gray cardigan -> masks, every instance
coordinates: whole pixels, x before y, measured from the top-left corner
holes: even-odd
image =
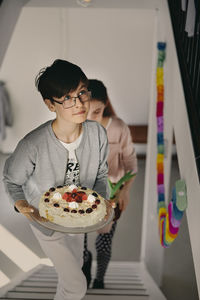
[[[52,129],[52,120],[43,124],[26,135],[18,144],[15,150],[6,161],[3,174],[5,186],[11,201],[14,205],[16,201],[25,199],[33,206],[38,207],[39,201],[42,194],[51,187],[53,187],[64,184],[68,155],[68,151],[59,141],[56,137]],[[107,183],[107,174],[108,170],[107,165],[108,143],[105,129],[96,122],[87,120],[83,124],[83,136],[80,144],[76,151],[77,158],[80,166],[80,182],[82,186],[88,187],[100,193],[103,197],[108,199],[109,195],[109,189]],[[46,229],[33,221],[33,225],[47,235],[52,235],[52,230]]]

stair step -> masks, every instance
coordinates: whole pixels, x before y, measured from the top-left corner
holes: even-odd
[[[6,296],[9,298],[14,299],[54,299],[55,293],[53,292],[37,292],[39,293],[32,291],[34,292],[23,292],[9,291]],[[110,290],[104,289],[102,290],[90,290],[88,291],[88,295],[94,296],[98,295],[105,296],[115,295],[120,296],[140,296],[138,295],[144,296],[148,296],[148,295],[145,291],[143,292],[137,290],[133,291],[112,290]]]
[[[122,297],[120,294],[119,296],[115,295],[108,295],[110,296],[104,295],[106,296],[99,295],[95,295],[95,298],[94,295],[87,295],[82,299],[84,300],[150,300],[149,296],[148,295],[146,296],[138,295],[140,296],[125,296],[124,294],[123,299],[122,298]]]
[[[125,282],[127,283],[140,282],[143,281],[139,278],[125,278],[121,277],[120,279],[120,277],[116,278],[111,277],[109,278],[105,278],[104,282],[112,282],[121,283]],[[31,278],[27,278],[29,279],[25,281],[33,281],[38,282],[36,281],[47,282],[45,281],[52,282],[57,282],[57,278],[43,278],[33,277],[29,277]]]
[[[44,282],[38,281],[36,282],[32,281],[34,282],[28,281],[25,281],[21,282],[20,286],[25,286],[34,287],[32,286],[43,287],[41,286],[46,287],[55,287],[57,286],[57,282],[50,282],[48,281]]]
[[[116,276],[119,272],[120,274],[133,275],[133,276],[135,275],[137,276],[138,275],[138,271],[133,269],[131,266],[131,268],[126,267],[126,269],[122,269],[122,267],[113,267],[112,265],[112,269],[108,269],[108,272],[107,270],[106,275],[112,274],[116,274]],[[49,267],[40,270],[35,273],[36,274],[41,274],[45,275],[52,274],[57,274],[54,267]],[[92,269],[93,273],[96,268],[95,264],[93,264]]]
[[[55,292],[56,290],[56,286],[52,287],[53,286],[49,287],[50,286],[46,287],[42,286],[38,287],[39,286],[21,286],[21,285],[14,288],[13,291],[22,292],[26,291],[27,292],[33,292],[31,291],[38,292]],[[146,291],[146,289],[142,286],[135,285],[137,286],[129,285],[126,286],[122,285],[106,285],[105,290],[122,290],[120,291],[127,290],[132,290],[130,291],[137,290]],[[89,288],[89,293],[91,293]]]
[[[123,283],[122,285],[122,282],[118,283],[114,282],[105,282],[105,286],[109,288],[115,288],[120,287],[118,288],[126,287],[124,288],[135,287],[144,286],[144,284],[140,282]],[[20,286],[29,287],[34,287],[32,286],[41,287],[55,287],[57,286],[57,282],[51,282],[47,281],[45,282],[41,282],[39,281],[35,282],[23,281],[25,282],[21,282]]]
[[[95,297],[94,299],[94,295],[87,295],[82,299],[85,300],[122,300],[122,298],[121,296],[113,295],[108,295],[110,296],[104,295],[106,296],[99,295],[95,295]],[[124,294],[123,299],[124,300],[150,300],[149,296],[140,296],[142,295],[136,296],[125,296]],[[17,298],[10,298],[6,297],[8,298],[0,298],[2,300],[12,300]],[[38,300],[38,298],[27,298],[30,300]],[[54,299],[52,298],[45,298],[49,300]],[[23,300],[25,300],[25,298],[20,298]]]
[[[146,295],[144,296],[148,295],[148,294],[144,288],[143,290],[139,289],[125,290],[119,289],[110,289],[104,288],[106,289],[89,289],[87,292],[88,295],[122,295],[120,296],[127,295],[133,295],[131,296],[138,295]]]
[[[30,280],[25,280],[27,281],[23,281],[20,285],[25,286],[55,286],[57,285],[57,281],[43,280],[38,281]],[[112,279],[114,280],[109,280],[105,281],[105,285],[111,284],[120,285],[136,285],[143,284],[141,280],[140,281],[138,280],[125,281],[121,280],[116,280]]]
[[[129,276],[121,274],[117,275],[111,275],[113,274],[105,276],[105,280],[115,279],[117,280],[121,280],[121,279],[125,281],[128,280],[141,280],[141,276],[140,275],[134,276]],[[34,274],[31,276],[27,278],[32,279],[36,279],[36,280],[40,279],[42,280],[47,278],[51,280],[57,280],[58,276],[37,276]],[[94,277],[93,274],[92,277]]]
[[[87,294],[91,294],[95,295],[98,294],[103,295],[101,294],[110,295],[110,294],[117,295],[147,295],[146,289],[139,287],[133,287],[128,289],[122,288],[124,289],[116,288],[110,288],[106,287],[105,289],[88,289]],[[17,293],[21,292],[40,293],[54,293],[54,295],[56,291],[56,287],[26,287],[18,286],[11,292],[17,292]]]
[[[111,278],[109,277],[116,278],[123,278],[127,279],[132,278],[140,278],[140,275],[138,274],[125,274],[121,273],[119,274],[115,274],[111,273],[113,274],[106,274],[105,278]],[[56,273],[54,274],[48,274],[50,273],[44,274],[38,273],[34,273],[30,278],[34,277],[41,278],[56,278],[58,277]]]
[[[55,294],[53,293],[36,293],[32,292],[34,293],[24,292],[17,292],[11,291],[7,293],[6,296],[7,297],[11,299],[24,299],[22,300],[29,299],[41,299],[39,300],[46,299],[54,299]]]

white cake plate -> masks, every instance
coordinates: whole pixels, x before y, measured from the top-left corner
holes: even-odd
[[[39,220],[33,215],[31,215],[32,219],[32,220],[45,227],[51,230],[52,230],[65,233],[78,234],[83,233],[87,233],[91,232],[96,231],[102,228],[108,224],[113,220],[114,216],[114,210],[111,206],[108,200],[105,200],[106,205],[107,209],[107,213],[105,217],[99,222],[93,225],[84,227],[67,227],[63,226],[53,223],[48,220],[44,219],[44,221],[40,220]]]

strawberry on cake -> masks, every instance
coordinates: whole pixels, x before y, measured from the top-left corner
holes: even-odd
[[[43,194],[40,200],[39,207],[39,212],[41,216],[47,219],[52,222],[60,225],[66,227],[85,227],[97,224],[105,217],[106,213],[106,204],[104,198],[102,197],[96,192],[86,187],[78,187],[74,185],[68,186],[61,186],[53,187]]]

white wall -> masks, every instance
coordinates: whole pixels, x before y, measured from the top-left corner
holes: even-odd
[[[60,40],[61,42],[60,29],[59,10],[55,9],[48,9],[48,15],[43,14],[43,10],[27,9],[23,8],[22,12],[14,31],[12,39],[2,65],[0,76],[1,79],[6,82],[6,85],[11,98],[11,101],[14,113],[14,126],[7,129],[7,138],[1,147],[4,152],[9,152],[13,150],[17,142],[29,131],[44,121],[51,117],[44,105],[42,99],[39,95],[34,85],[34,79],[40,68],[50,63],[56,57],[60,55]],[[52,42],[52,36],[54,37]]]
[[[103,80],[107,87],[111,99],[120,117],[130,124],[147,124],[148,118],[151,68],[154,10],[117,9],[73,8],[40,8],[27,6],[23,8],[22,12],[15,29],[0,71],[0,79],[6,81],[7,87],[10,94],[14,113],[14,126],[7,129],[7,138],[0,147],[5,153],[13,150],[19,140],[29,131],[48,119],[54,117],[45,107],[39,94],[34,86],[34,79],[40,68],[50,64],[57,58],[64,58],[80,65],[88,77],[93,77]]]
[[[4,0],[0,6],[0,38],[1,42],[0,53],[0,67],[2,62],[8,46],[10,42],[16,23],[21,12],[22,7],[26,4],[28,0],[6,0],[5,2]]]
[[[150,78],[152,51],[152,42],[154,14],[152,10],[114,9],[92,9],[88,10],[78,9],[68,9],[67,26],[67,31],[70,38],[67,50],[68,58],[76,63],[81,65],[89,77],[96,77],[102,79],[108,87],[108,91],[117,113],[130,124],[147,124],[149,102],[150,82]],[[74,20],[80,20],[75,23]]]

